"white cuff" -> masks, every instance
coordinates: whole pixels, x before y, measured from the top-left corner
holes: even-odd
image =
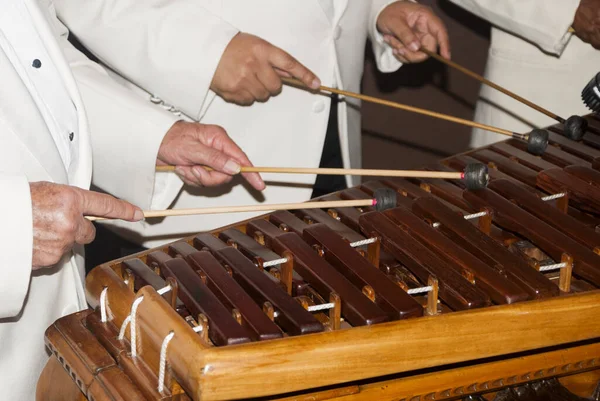
[[[3,255],[0,265],[0,319],[17,316],[23,307],[28,292],[32,268],[33,230],[31,195],[28,181],[25,176],[9,175],[1,174],[0,179],[0,188],[2,192],[0,199],[0,209],[11,212],[5,214],[0,232],[0,251]]]

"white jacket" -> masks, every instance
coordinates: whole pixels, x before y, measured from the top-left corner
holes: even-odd
[[[363,71],[365,45],[368,35],[372,40],[379,69],[388,73],[401,66],[377,32],[375,24],[378,13],[393,0],[333,0],[334,9],[333,18],[329,19],[322,6],[322,0],[180,0],[168,2],[156,0],[86,0],[84,8],[80,0],[55,0],[59,17],[86,47],[108,65],[135,84],[182,111],[188,116],[204,123],[222,125],[255,165],[270,166],[318,167],[325,137],[330,105],[328,98],[285,86],[280,95],[266,102],[243,107],[228,103],[211,93],[209,87],[221,55],[232,37],[241,31],[259,36],[290,53],[318,75],[324,85],[332,85],[358,92]],[[265,175],[268,187],[263,194],[256,194],[241,184],[209,189],[185,188],[172,208],[251,204],[258,202],[275,203],[308,200],[315,176]],[[144,223],[144,229],[126,224],[130,238],[139,241],[142,234],[145,246],[155,246],[173,238],[239,221],[251,215],[240,214],[173,218]],[[339,104],[339,128],[343,159],[346,167],[361,167],[360,128],[360,103],[350,98]],[[150,103],[150,95],[145,93],[145,99]]]
[[[581,91],[592,77],[600,70],[600,52],[568,32],[580,0],[450,0],[494,24],[485,77],[564,118],[576,114],[581,115],[589,112],[581,101]],[[552,124],[554,120],[486,86],[482,86],[475,116],[476,121],[519,132],[527,132],[533,127],[540,127]],[[506,138],[496,134],[474,130],[471,143],[473,147],[483,146]]]
[[[92,156],[98,173],[94,178],[98,183],[142,207],[150,205],[154,187],[154,167],[157,149],[163,135],[176,119],[169,113],[151,108],[123,87],[110,80],[107,74],[70,47],[50,4],[39,5],[35,0],[23,0],[27,5],[40,37],[51,59],[43,63],[53,63],[60,75],[64,86],[77,110],[79,145],[77,151],[80,167],[69,183],[66,171],[48,128],[33,98],[4,52],[0,49],[0,85],[2,89],[3,104],[16,106],[0,108],[0,205],[5,211],[0,232],[0,337],[0,387],[4,400],[34,401],[35,384],[47,359],[44,343],[44,331],[58,318],[86,307],[83,285],[83,267],[82,248],[67,254],[58,265],[32,273],[32,214],[29,181],[48,181],[76,186],[88,189],[92,175]],[[107,112],[107,107],[112,107],[104,117],[120,122],[119,129],[101,136],[95,129],[102,127],[101,112]],[[72,72],[86,85],[81,85],[81,95]],[[106,174],[113,169],[120,171],[118,175],[111,175],[108,183]],[[128,157],[133,149],[139,149],[139,158]],[[104,105],[107,97],[114,99],[110,106]],[[89,121],[84,111],[84,102],[90,114]],[[140,142],[141,133],[148,138],[147,142]],[[136,146],[132,149],[127,143],[135,141]],[[63,49],[68,56],[68,62],[63,55]],[[90,135],[90,127],[94,129],[94,135]],[[129,146],[130,151],[121,150]]]

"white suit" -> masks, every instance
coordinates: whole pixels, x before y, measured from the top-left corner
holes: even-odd
[[[450,0],[494,24],[485,77],[564,118],[575,114],[581,115],[589,112],[581,101],[581,92],[589,80],[600,70],[600,52],[568,32],[580,0]],[[555,121],[487,86],[482,86],[475,117],[476,121],[519,132],[526,132],[532,128],[550,125]],[[504,139],[501,135],[475,130],[470,144],[475,147],[481,146]]]
[[[246,153],[255,165],[272,166],[318,167],[327,127],[330,103],[328,98],[285,86],[282,93],[266,102],[243,107],[227,103],[209,91],[209,87],[220,58],[229,41],[240,31],[256,35],[284,49],[317,74],[324,84],[359,92],[367,37],[371,37],[379,69],[388,73],[401,67],[375,28],[377,14],[393,0],[181,0],[166,3],[158,0],[87,0],[82,8],[80,0],[55,0],[59,17],[88,49],[120,74],[146,90],[145,99],[150,102],[150,93],[179,109],[192,118],[203,122],[222,126]],[[265,175],[267,182],[264,199],[240,185],[210,189],[185,188],[172,208],[249,204],[259,201],[274,203],[308,200],[311,194],[315,176]],[[169,219],[159,222],[146,222],[144,231],[134,230],[156,240],[143,242],[147,246],[155,246],[169,239],[239,221],[250,215],[230,215],[198,216]],[[361,159],[359,102],[347,99],[339,104],[339,129],[343,160],[346,167],[360,167]]]
[[[46,181],[71,185],[88,189],[92,175],[92,157],[99,172],[94,178],[97,182],[142,207],[149,207],[154,190],[154,167],[157,149],[162,137],[175,120],[172,114],[153,108],[110,79],[107,74],[69,46],[66,35],[49,4],[40,5],[34,0],[18,0],[19,10],[26,14],[31,38],[37,45],[37,51],[47,57],[41,57],[41,68],[54,68],[56,80],[51,82],[67,100],[75,124],[69,169],[59,153],[60,148],[46,119],[50,115],[60,125],[61,112],[53,114],[40,104],[51,104],[41,91],[33,89],[25,66],[15,61],[19,49],[8,38],[6,26],[0,27],[0,85],[3,91],[0,100],[0,205],[4,211],[0,233],[0,277],[0,386],[3,400],[33,401],[36,382],[47,359],[42,333],[58,318],[86,307],[83,285],[83,262],[80,248],[65,255],[60,263],[53,267],[32,272],[32,212],[29,182]],[[90,135],[90,127],[102,129],[101,116],[108,108],[110,119],[121,122],[107,135]],[[128,146],[127,142],[141,139],[135,132],[143,133],[148,142],[137,145],[141,157],[131,160],[119,148]],[[107,182],[106,171],[117,169],[122,172]],[[107,98],[118,98],[113,105],[98,107]],[[82,84],[79,92],[71,68]],[[84,110],[83,103],[89,106],[89,121]],[[62,55],[65,50],[69,61]]]

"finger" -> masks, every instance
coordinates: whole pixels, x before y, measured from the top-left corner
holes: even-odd
[[[421,44],[419,40],[409,25],[405,21],[401,20],[397,20],[397,23],[393,25],[390,29],[396,38],[406,47],[411,51],[415,52],[419,50],[421,46]]]
[[[278,48],[273,46],[269,55],[268,60],[271,66],[286,72],[290,74],[301,81],[307,86],[313,89],[318,89],[321,84],[321,82],[317,76],[293,57],[284,51]]]
[[[190,152],[191,156],[190,160],[196,165],[202,165],[210,167],[215,170],[230,175],[234,175],[239,173],[241,169],[240,163],[231,154],[227,154],[223,149],[222,144],[218,143],[224,139],[219,139],[213,141],[213,146],[206,146],[202,144],[197,144]]]
[[[271,95],[276,95],[280,93],[282,88],[282,82],[279,75],[277,73],[271,66],[266,66],[266,68],[261,68],[257,74],[257,78],[264,87],[268,90]]]
[[[234,158],[239,164],[241,166],[251,167],[253,165],[245,153],[229,136],[225,131],[221,129],[216,133],[212,143],[213,147]],[[243,176],[251,186],[260,191],[264,190],[265,184],[259,173],[244,173]]]
[[[82,217],[79,222],[77,231],[75,237],[75,243],[84,245],[90,243],[94,240],[96,232],[95,226],[88,220]]]
[[[440,50],[440,53],[444,58],[449,59],[451,58],[451,49],[449,35],[445,25],[442,20],[436,17],[430,21],[429,26],[429,30],[437,42]]]
[[[252,96],[254,101],[265,102],[270,96],[270,92],[262,83],[256,75],[253,78],[249,79],[249,83],[247,86],[247,90]],[[268,66],[265,67],[269,70],[273,69]]]
[[[193,176],[189,167],[183,167],[179,166],[175,168],[175,172],[178,176],[184,183],[185,185],[192,186],[200,186],[201,184],[195,179],[188,178]]]
[[[78,194],[80,199],[81,209],[84,215],[112,218],[133,221],[139,221],[144,217],[141,209],[128,202],[115,198],[109,195],[97,192],[84,190],[77,188],[73,188]]]
[[[192,167],[192,172],[198,181],[203,185],[208,187],[221,185],[227,183],[231,181],[233,177],[229,175],[216,171],[207,171],[204,167],[198,166]]]
[[[411,62],[405,57],[406,51],[405,47],[401,49],[395,49],[394,48],[393,53],[397,59],[401,62],[405,64],[409,64]]]

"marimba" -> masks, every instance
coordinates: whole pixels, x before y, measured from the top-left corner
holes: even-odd
[[[458,181],[390,179],[374,181],[320,199],[329,200],[369,198],[377,187],[394,188],[398,193],[398,206],[381,213],[367,207],[281,211],[196,236],[96,267],[87,277],[86,292],[91,309],[62,318],[46,331],[46,343],[53,355],[38,384],[38,400],[226,400],[230,399],[329,400],[436,400],[465,399],[532,400],[575,400],[592,394],[600,376],[600,319],[596,318],[600,300],[600,186],[600,136],[588,132],[580,142],[570,141],[557,126],[550,128],[550,146],[542,157],[527,153],[523,142],[510,140],[446,159],[431,169],[461,170],[468,162],[479,161],[490,165],[491,182],[487,189],[467,192]],[[589,116],[590,125],[600,127],[597,117]]]

